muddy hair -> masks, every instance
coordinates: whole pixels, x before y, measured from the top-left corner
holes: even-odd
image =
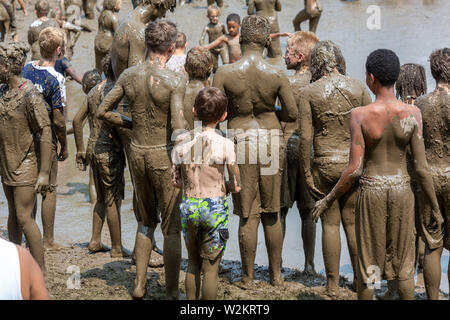
[[[329,40],[325,41],[320,41],[315,45],[310,54],[310,69],[312,76],[312,80],[313,82],[318,80],[325,75],[331,73],[336,68],[341,75],[346,75],[346,63],[341,50],[335,43]]]
[[[240,40],[241,44],[250,43],[255,43],[259,44],[263,46],[267,46],[270,42],[270,25],[269,21],[266,17],[255,15],[250,15],[252,16],[247,16],[243,18],[241,26],[241,33]]]
[[[208,18],[210,16],[210,12],[213,10],[218,12],[218,16],[222,15],[221,14],[221,10],[218,6],[214,4],[215,5],[209,5],[207,9],[207,14]]]
[[[136,5],[141,5],[139,4],[146,5],[151,5],[155,7],[155,8],[160,7],[164,8],[173,12],[176,6],[176,0],[138,0],[136,3]]]
[[[296,51],[294,52],[301,53],[305,56],[305,62],[308,66],[310,60],[311,52],[312,50],[319,41],[319,38],[312,32],[301,31],[297,31],[290,36],[287,40],[287,45]]]
[[[38,0],[35,4],[35,9],[38,15],[38,17],[45,16],[47,16],[50,10],[50,6],[47,0]]]
[[[88,92],[99,83],[102,81],[101,75],[97,69],[95,69],[85,72],[82,78],[82,82],[83,88],[85,88],[88,90],[85,92]]]
[[[103,10],[106,10],[115,11],[115,7],[118,1],[119,0],[104,0],[103,5]]]
[[[178,32],[176,41],[175,46],[177,49],[180,48],[184,48],[185,44],[186,46],[187,39],[186,35],[182,32]]]
[[[51,59],[57,48],[60,47],[63,49],[65,44],[65,33],[58,28],[52,27],[47,27],[40,32],[38,40],[40,51],[42,58],[47,59]]]
[[[146,46],[150,51],[162,54],[167,52],[172,44],[176,43],[178,31],[176,26],[173,22],[166,20],[158,20],[149,23],[145,29],[145,42]]]
[[[199,46],[191,49],[187,53],[185,65],[185,69],[189,76],[189,79],[196,79],[204,81],[207,80],[211,73],[213,68],[213,57],[210,51],[203,47]]]
[[[11,72],[15,75],[20,75],[26,61],[26,54],[30,51],[30,47],[24,42],[2,42],[0,45],[0,62],[8,67]]]
[[[416,98],[426,93],[427,89],[426,75],[424,67],[421,65],[412,63],[408,63],[401,66],[399,75],[395,85],[396,93],[398,99],[399,97],[402,101],[406,101],[408,96]]]
[[[382,86],[387,87],[392,87],[397,80],[400,72],[400,62],[398,57],[392,50],[386,49],[379,49],[372,52],[368,57],[366,63],[366,69],[367,73],[371,74],[379,81]]]
[[[102,69],[103,72],[106,78],[110,80],[114,80],[115,79],[114,74],[113,67],[112,69],[111,55],[108,53],[107,55],[103,57],[101,61]]]
[[[195,99],[194,106],[198,119],[202,121],[204,124],[213,123],[219,121],[222,116],[226,111],[228,102],[226,95],[219,89],[214,87],[208,87],[201,90],[197,95]]]
[[[431,54],[429,59],[430,63],[431,72],[433,77],[436,81],[442,81],[450,84],[450,48],[444,48],[442,49],[436,50]]]

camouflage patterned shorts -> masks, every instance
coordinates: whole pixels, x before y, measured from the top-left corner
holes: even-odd
[[[183,196],[180,205],[180,211],[183,234],[188,250],[195,246],[199,251],[202,258],[211,260],[215,260],[218,256],[224,252],[229,235],[228,228],[228,204],[225,197],[205,198],[195,198]]]

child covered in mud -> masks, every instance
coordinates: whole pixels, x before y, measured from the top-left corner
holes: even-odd
[[[101,71],[102,69],[101,61],[110,51],[112,44],[114,34],[119,24],[119,20],[117,14],[121,8],[122,0],[105,0],[103,3],[103,9],[100,14],[98,18],[98,32],[95,38],[94,46],[95,50],[95,56],[96,66],[97,70]]]
[[[286,217],[289,210],[293,205],[296,202],[302,223],[301,230],[301,234],[305,259],[305,264],[304,271],[310,274],[314,274],[315,231],[316,227],[312,219],[312,212],[315,202],[309,193],[306,184],[304,176],[300,167],[299,157],[300,147],[300,140],[298,127],[299,123],[298,119],[294,122],[281,122],[286,148],[286,153],[281,190],[281,211],[280,213],[284,239],[286,227]],[[310,55],[312,50],[319,40],[315,34],[311,32],[304,32],[300,31],[293,34],[288,38],[286,52],[284,58],[288,70],[295,70],[295,74],[288,77],[296,101],[298,102],[300,98],[300,89],[310,84],[311,77],[311,73],[309,69]]]
[[[299,12],[295,17],[292,22],[293,22],[294,30],[297,31],[301,31],[301,23],[309,19],[309,31],[315,33],[316,33],[317,27],[322,13],[322,9],[319,5],[317,0],[304,0],[304,9]]]
[[[228,34],[223,35],[218,38],[209,44],[204,47],[210,50],[219,47],[226,43],[228,52],[229,60],[230,63],[233,63],[237,61],[241,58],[241,50],[239,41],[240,33],[240,15],[233,13],[228,15],[226,19]]]
[[[249,0],[247,14],[250,15],[257,14],[255,15],[263,16],[267,18],[270,24],[270,33],[275,34],[280,32],[280,28],[278,22],[278,17],[277,12],[280,12],[282,9],[281,0]],[[281,57],[282,55],[280,40],[279,41],[279,37],[273,38],[268,47],[268,57],[271,58]]]
[[[218,20],[221,14],[221,10],[216,5],[212,5],[208,7],[207,16],[210,22],[204,29],[199,42],[201,46],[204,46],[206,37],[208,34],[208,42],[211,43],[222,36],[226,34],[225,25]],[[210,50],[213,56],[214,62],[214,67],[213,72],[215,73],[218,67],[218,58],[220,54],[220,56],[223,64],[229,64],[229,58],[227,49],[224,43],[223,43]]]
[[[186,59],[186,55],[187,41],[186,35],[182,32],[178,32],[177,37],[177,39],[175,45],[175,51],[173,55],[166,64],[166,67],[170,70],[181,73],[186,76],[187,76],[184,66],[185,66]]]
[[[358,259],[357,270],[357,291],[359,300],[372,300],[374,293],[373,281],[388,280],[397,281],[400,300],[414,300],[414,260],[415,256],[414,197],[407,168],[406,148],[410,146],[416,176],[425,198],[431,205],[430,223],[440,231],[443,221],[436,196],[431,173],[427,163],[424,144],[421,111],[416,107],[403,103],[395,98],[394,84],[398,78],[400,67],[399,59],[393,51],[385,49],[377,49],[369,55],[366,62],[366,82],[371,91],[377,96],[375,102],[365,106],[351,110],[350,117],[350,132],[351,140],[349,162],[338,182],[327,196],[316,203],[313,214],[316,219],[329,208],[333,203],[348,192],[358,182],[358,197],[355,210]],[[373,279],[374,269],[382,279]]]
[[[68,156],[68,151],[66,130],[65,113],[66,101],[65,80],[63,76],[54,69],[56,60],[61,57],[64,50],[64,33],[60,28],[48,27],[41,31],[38,41],[41,55],[41,60],[37,61],[31,61],[24,67],[23,72],[24,77],[32,82],[41,93],[47,103],[47,109],[50,117],[53,134],[53,142],[50,154],[52,159],[50,171],[50,180],[46,195],[43,197],[42,206],[42,217],[44,233],[44,247],[48,249],[56,249],[60,246],[54,242],[54,223],[56,207],[56,187],[57,179],[58,161],[64,161]],[[57,151],[59,141],[60,146],[59,155]]]
[[[426,157],[430,168],[432,180],[441,212],[441,219],[443,219],[443,229],[435,222],[436,208],[432,202],[427,202],[425,193],[420,193],[419,202],[425,206],[421,212],[421,225],[420,232],[426,244],[424,263],[424,280],[428,299],[435,300],[439,299],[439,290],[441,279],[441,259],[444,248],[450,250],[450,164],[450,153],[449,149],[450,139],[450,48],[445,48],[434,51],[429,57],[431,73],[436,82],[436,87],[434,91],[427,95],[420,97],[415,101],[415,105],[420,109],[423,119],[423,135]],[[448,267],[448,280],[450,285],[450,261]]]
[[[76,164],[81,171],[86,170],[86,164],[90,165],[95,186],[97,197],[93,215],[92,236],[88,248],[92,252],[98,252],[106,249],[101,242],[101,233],[105,217],[107,221],[111,238],[111,257],[123,257],[121,238],[120,214],[121,202],[124,198],[124,188],[125,182],[124,178],[125,156],[119,139],[114,129],[101,121],[96,116],[97,108],[114,85],[114,77],[111,65],[110,55],[108,54],[102,59],[103,71],[107,79],[102,82],[99,73],[85,73],[83,89],[88,96],[86,101],[76,115],[73,122],[76,146],[77,147]],[[90,134],[86,153],[84,148],[83,135],[83,122],[87,117],[90,127]]]
[[[45,103],[41,95],[29,80],[22,78],[21,74],[29,47],[24,42],[0,43],[0,165],[3,188],[8,204],[9,213],[8,220],[8,235],[10,240],[18,245],[22,245],[22,232],[24,233],[32,255],[39,265],[41,269],[45,272],[44,256],[41,233],[32,215],[36,199],[36,191],[45,195],[49,184],[49,175],[51,150],[52,146],[50,122]]]
[[[203,47],[199,47],[193,48],[188,52],[185,65],[185,69],[188,75],[188,82],[186,86],[186,92],[184,98],[184,116],[190,130],[194,130],[194,121],[197,120],[194,115],[193,110],[194,102],[197,95],[202,89],[209,86],[209,78],[213,68],[213,60],[211,52]]]
[[[179,144],[172,153],[172,183],[177,187],[182,189],[183,196],[180,205],[180,210],[182,227],[189,258],[185,282],[187,299],[192,300],[200,298],[200,292],[203,300],[215,300],[217,295],[217,281],[220,262],[229,236],[228,225],[228,204],[226,198],[227,192],[240,192],[240,177],[234,149],[234,143],[216,132],[216,126],[227,118],[227,97],[218,88],[204,88],[197,95],[193,109],[194,114],[202,123],[203,128],[201,132],[193,132],[193,139]],[[229,174],[229,181],[225,181],[225,165]]]

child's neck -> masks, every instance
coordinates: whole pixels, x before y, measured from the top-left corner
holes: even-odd
[[[217,126],[218,122],[214,122],[212,123],[206,123],[208,124],[203,123],[203,131],[208,131],[215,130]]]
[[[41,59],[39,62],[39,66],[46,67],[54,67],[55,65],[55,63],[58,58],[56,57],[52,58],[54,59],[49,60],[45,59]]]
[[[183,48],[181,49],[176,49],[173,55],[176,56],[181,56],[185,54],[185,49]]]

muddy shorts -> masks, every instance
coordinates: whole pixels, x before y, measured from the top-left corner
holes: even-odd
[[[181,195],[180,190],[172,185],[171,180],[171,162],[170,155],[172,146],[163,145],[155,146],[141,146],[131,143],[129,159],[136,197],[138,210],[135,214],[138,214],[137,220],[141,222],[146,226],[151,228],[155,228],[159,222],[164,236],[180,232],[181,226],[178,206],[181,199]]]
[[[291,208],[296,200],[299,210],[313,209],[315,203],[314,199],[311,197],[307,188],[304,176],[300,169],[299,148],[299,137],[296,133],[292,134],[286,133],[284,139],[286,148],[285,152],[281,191],[281,201],[280,206],[283,208]]]
[[[433,178],[434,187],[442,216],[444,221],[442,230],[435,230],[429,225],[433,221],[431,215],[431,208],[423,192],[418,193],[419,195],[419,202],[422,206],[423,210],[423,217],[421,220],[421,228],[420,230],[422,237],[430,249],[434,249],[443,247],[450,251],[450,171],[450,167],[445,167],[447,168],[430,166],[430,170]]]
[[[89,142],[87,157],[90,167],[91,165],[97,196],[97,201],[105,205],[110,206],[116,201],[124,199],[124,187],[125,183],[124,176],[125,158],[123,150],[119,152],[115,151],[113,145],[105,145],[98,141],[94,141],[90,139]]]
[[[225,197],[205,198],[195,198],[183,196],[180,205],[181,223],[186,245],[189,249],[189,241],[197,241],[200,255],[203,259],[214,260],[224,252],[229,235],[228,226],[228,204]]]
[[[356,236],[358,255],[358,272],[364,283],[368,283],[375,270],[379,272],[380,280],[409,280],[414,278],[415,270],[415,245],[416,237],[414,215],[414,197],[408,176],[385,176],[381,177],[360,177],[356,209]]]
[[[241,192],[232,194],[234,209],[234,213],[242,218],[248,218],[250,215],[264,213],[280,213],[280,195],[282,178],[284,161],[284,143],[282,135],[276,135],[272,138],[270,134],[262,137],[241,138],[235,137],[235,147],[241,180]]]

